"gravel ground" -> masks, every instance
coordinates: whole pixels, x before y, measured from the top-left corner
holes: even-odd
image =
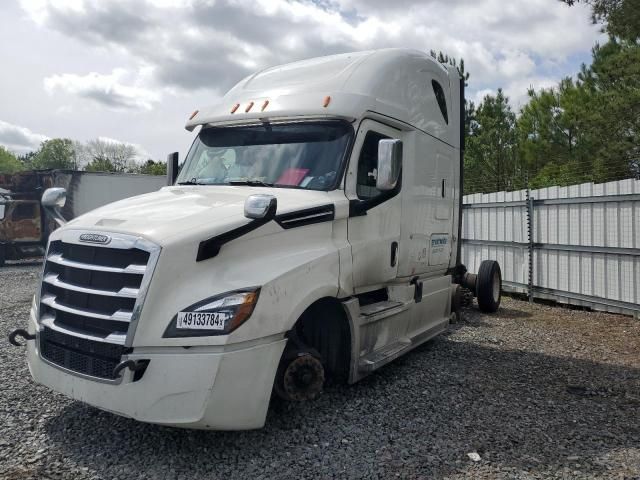
[[[94,409],[34,384],[29,376],[23,351],[0,341],[0,479],[63,479],[336,478],[640,478],[640,322],[624,317],[537,305],[506,298],[496,316],[480,315],[474,307],[448,332],[353,386],[330,387],[316,402],[304,404],[273,403],[264,430],[245,432],[209,432],[180,430],[139,423]],[[38,280],[39,266],[17,265],[0,269],[0,334],[4,339],[11,328],[25,325],[31,296]]]

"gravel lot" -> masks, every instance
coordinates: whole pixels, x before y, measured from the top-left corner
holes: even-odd
[[[0,479],[61,478],[69,479],[328,478],[640,478],[640,322],[625,317],[542,306],[506,298],[495,316],[480,315],[476,309],[467,310],[464,321],[452,326],[450,331],[355,385],[329,388],[315,403],[297,404],[273,403],[265,429],[248,432],[208,432],[179,430],[143,424],[94,409],[34,384],[29,376],[23,349],[12,347],[4,340],[11,329],[26,324],[30,299],[38,280],[39,265],[17,265],[0,269],[0,366]]]

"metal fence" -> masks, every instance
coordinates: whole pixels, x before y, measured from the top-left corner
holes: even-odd
[[[463,218],[463,263],[472,271],[476,271],[483,259],[497,259],[501,265],[505,290],[527,293],[530,299],[543,298],[565,303],[590,307],[594,309],[640,316],[640,180],[629,179],[601,184],[590,183],[563,187],[548,187],[543,189],[468,195],[464,197]]]

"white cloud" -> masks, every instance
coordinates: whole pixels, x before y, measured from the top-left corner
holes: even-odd
[[[527,53],[520,51],[506,51],[501,59],[498,60],[497,65],[498,71],[506,78],[522,77],[529,74],[534,71],[536,66],[534,61]]]
[[[153,104],[160,100],[159,94],[143,87],[127,85],[120,82],[129,75],[124,69],[114,69],[110,75],[104,75],[93,72],[83,76],[71,73],[54,75],[44,79],[44,88],[51,95],[58,91],[92,100],[102,105],[113,109],[134,110],[149,110],[153,108]]]
[[[490,95],[494,95],[498,92],[497,91],[493,89],[482,89],[474,93],[471,97],[471,101],[477,106],[482,102],[485,96]]]
[[[0,120],[0,145],[17,154],[23,154],[37,149],[41,143],[50,138],[44,135],[35,133],[28,128],[19,126]]]
[[[50,28],[101,49],[106,47],[124,51],[135,62],[153,66],[152,80],[162,87],[175,87],[187,90],[202,89],[222,93],[240,79],[256,69],[304,58],[348,51],[395,46],[441,50],[457,58],[463,57],[471,74],[471,90],[501,86],[512,79],[535,74],[537,58],[552,58],[563,64],[570,55],[590,49],[598,30],[589,23],[588,6],[578,5],[570,8],[556,0],[530,0],[526,2],[506,2],[500,0],[399,0],[392,2],[377,0],[330,0],[320,1],[272,0],[149,0],[117,0],[106,2],[95,0],[77,0],[74,8],[64,7],[53,0],[38,0],[38,9],[27,6],[33,2],[23,0],[27,13]],[[154,103],[142,100],[146,107]]]
[[[529,100],[527,92],[531,87],[535,90],[550,88],[556,86],[558,83],[558,79],[550,77],[538,76],[526,76],[521,78],[515,79],[504,86],[504,92],[509,97],[511,105],[517,113]]]
[[[45,23],[48,18],[49,7],[52,7],[63,12],[82,12],[84,3],[83,0],[19,0],[22,7],[36,23],[41,25]]]
[[[514,112],[519,113],[520,109],[527,104],[529,100],[528,91],[531,87],[535,90],[546,89],[556,86],[559,81],[555,78],[540,76],[526,76],[516,79],[505,84],[502,89],[504,93],[508,98]],[[486,95],[497,95],[497,89],[488,88],[477,91],[470,97],[477,107]]]
[[[48,131],[61,136],[89,138],[105,135],[147,145],[157,159],[169,151],[188,148],[191,136],[182,129],[186,116],[194,109],[212,102],[240,79],[261,68],[310,57],[374,48],[401,47],[441,51],[465,60],[466,69],[471,75],[467,96],[476,101],[502,87],[517,111],[526,100],[528,86],[550,86],[565,76],[575,74],[581,61],[588,61],[593,43],[603,37],[590,22],[588,5],[581,3],[571,8],[557,0],[533,0],[510,2],[499,0],[254,0],[20,0],[21,7],[10,4],[4,11],[6,43],[12,50],[5,60],[20,75],[0,77],[0,98],[5,118],[42,118],[42,111],[53,113]],[[136,122],[130,122],[130,112],[136,112]],[[96,105],[104,108],[87,108],[87,103]],[[20,42],[10,43],[11,38],[21,38]],[[48,93],[41,89],[44,78]]]

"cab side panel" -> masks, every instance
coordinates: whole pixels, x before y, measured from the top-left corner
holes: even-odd
[[[454,172],[455,152],[454,148],[422,132],[417,132],[412,135],[414,156],[403,163],[403,211],[402,226],[399,269],[398,276],[403,277],[444,272],[448,268],[452,250],[452,237],[454,230],[455,177]]]

